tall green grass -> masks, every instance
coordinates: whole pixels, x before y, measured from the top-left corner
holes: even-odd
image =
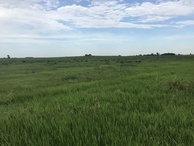
[[[45,145],[94,146],[146,145],[186,145],[194,145],[194,60],[193,56],[162,56],[122,57],[86,57],[31,59],[0,59],[0,65],[0,145],[4,146],[11,145]]]

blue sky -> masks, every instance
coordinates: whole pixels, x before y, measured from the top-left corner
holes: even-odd
[[[95,55],[133,55],[140,54],[173,52],[179,54],[185,54],[194,53],[194,0],[0,0],[0,57],[5,57],[9,55],[12,57],[50,57],[73,56],[82,56],[88,53]]]

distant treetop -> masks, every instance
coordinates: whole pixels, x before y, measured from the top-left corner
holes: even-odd
[[[85,54],[86,57],[93,56],[90,54]]]
[[[165,54],[160,54],[163,55],[177,55],[174,53],[163,53]]]

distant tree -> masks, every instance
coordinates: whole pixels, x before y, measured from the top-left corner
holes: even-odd
[[[10,55],[7,55],[7,59],[10,59]]]
[[[157,51],[156,55],[159,56],[160,55]]]
[[[90,54],[85,54],[86,58],[87,57],[93,56]]]
[[[177,55],[174,53],[163,53],[165,54],[161,54],[164,55]]]

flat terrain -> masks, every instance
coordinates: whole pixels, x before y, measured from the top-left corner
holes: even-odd
[[[62,146],[129,146],[141,145],[150,146],[165,145],[173,146],[177,145],[184,146],[190,146],[194,145],[194,56],[139,56],[123,57],[119,56],[111,57],[77,57],[55,58],[37,58],[15,59],[0,59],[0,146],[18,146],[22,145],[27,146],[47,146],[51,145]]]

